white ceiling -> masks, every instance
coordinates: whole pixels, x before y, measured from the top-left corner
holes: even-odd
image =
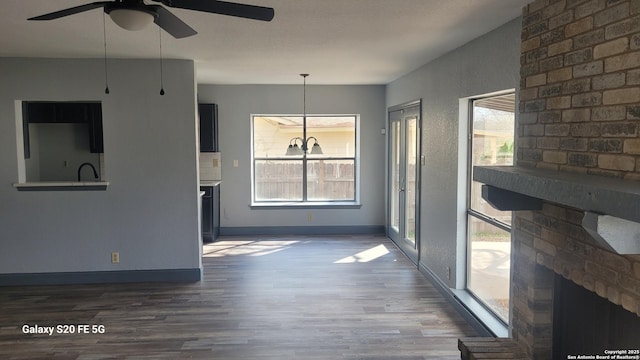
[[[299,73],[310,73],[308,84],[386,84],[432,60],[521,15],[521,8],[532,0],[233,0],[237,2],[273,7],[276,15],[270,23],[172,8],[168,9],[197,31],[195,36],[177,40],[162,31],[162,51],[165,58],[192,59],[196,61],[198,82],[202,84],[297,84],[301,82]],[[0,57],[100,58],[104,56],[102,10],[98,9],[51,21],[26,21],[27,18],[91,2],[93,0],[0,0]],[[159,32],[155,24],[137,32],[129,32],[118,27],[107,17],[106,28],[108,58],[159,58]]]

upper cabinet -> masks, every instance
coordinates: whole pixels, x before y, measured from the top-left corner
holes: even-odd
[[[53,123],[57,122],[56,109],[56,103],[50,102],[23,102],[23,115],[25,122],[30,123]]]
[[[26,113],[26,117],[29,123],[90,123],[91,119],[96,114],[101,117],[101,104],[92,102],[25,102]]]
[[[89,130],[90,152],[93,153],[104,153],[103,140],[102,110],[100,104],[90,104],[87,115],[87,121]]]
[[[218,133],[218,108],[217,104],[198,104],[200,136],[200,152],[219,152]]]
[[[25,127],[25,158],[29,158],[28,124],[84,124],[88,125],[89,146],[91,153],[103,153],[103,143],[102,114],[101,103],[97,102],[23,102],[23,115]]]

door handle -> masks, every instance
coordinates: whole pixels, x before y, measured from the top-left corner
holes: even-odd
[[[405,178],[402,178],[400,182],[400,186],[399,191],[401,192],[405,191]]]

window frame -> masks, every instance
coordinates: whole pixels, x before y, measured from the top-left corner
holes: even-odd
[[[360,114],[295,114],[271,114],[257,113],[250,116],[250,126],[251,136],[250,147],[251,169],[251,197],[250,207],[257,209],[284,208],[361,208],[360,197]],[[309,156],[305,153],[299,158],[294,158],[284,155],[276,157],[255,157],[255,130],[254,126],[256,117],[304,117],[308,118],[317,117],[353,117],[355,122],[354,147],[354,153],[353,157],[338,156]],[[354,190],[353,198],[348,200],[309,200],[307,188],[308,184],[307,177],[307,162],[315,160],[353,160],[354,166]],[[302,167],[302,200],[256,200],[256,162],[265,160],[300,160]],[[283,152],[287,149],[283,147]]]
[[[464,288],[471,296],[477,300],[479,304],[493,315],[497,321],[506,326],[508,326],[511,316],[511,311],[509,310],[509,319],[506,321],[500,316],[481,298],[472,290],[469,287],[471,276],[472,263],[471,265],[472,253],[470,236],[471,218],[482,221],[507,232],[511,234],[511,242],[513,239],[512,230],[514,225],[506,223],[479,210],[472,208],[472,187],[474,182],[473,177],[474,125],[474,102],[485,99],[507,95],[516,95],[515,91],[508,91],[481,96],[470,98],[468,99],[467,130],[467,178],[466,185],[465,220],[466,262],[466,274]],[[514,108],[514,150],[515,144],[517,124],[516,114],[517,108],[517,101]],[[515,149],[514,151],[514,163],[515,161]],[[511,281],[508,286],[511,287]]]

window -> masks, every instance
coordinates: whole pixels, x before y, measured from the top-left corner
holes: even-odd
[[[253,165],[252,182],[252,203],[258,205],[263,204],[270,205],[319,204],[357,203],[357,194],[358,152],[357,139],[358,115],[328,116],[322,115],[306,116],[306,130],[303,125],[303,117],[298,115],[289,116],[257,115],[252,118],[253,145],[252,158]],[[309,148],[306,152],[302,148]]]
[[[472,100],[470,105],[469,146],[468,163],[469,167],[467,219],[468,265],[467,288],[472,293],[504,322],[508,324],[509,314],[509,297],[511,230],[511,211],[497,211],[481,197],[481,184],[472,180],[473,166],[486,166],[513,165],[514,146],[515,102],[514,93]]]

